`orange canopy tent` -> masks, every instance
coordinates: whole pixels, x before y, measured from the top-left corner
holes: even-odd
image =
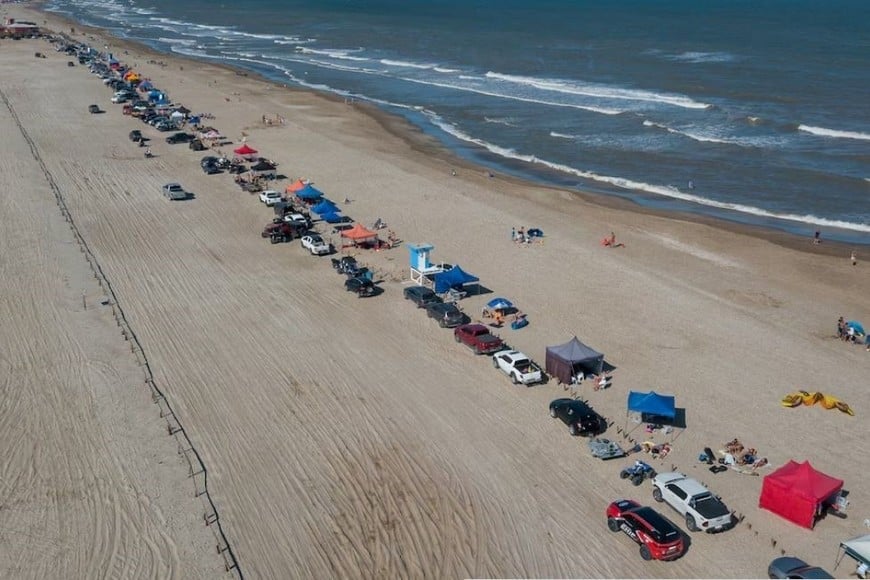
[[[297,179],[297,180],[290,184],[285,188],[285,193],[294,193],[306,187],[307,183],[301,179]]]
[[[377,233],[367,229],[358,222],[354,227],[341,232],[341,237],[350,239],[355,243],[373,241],[377,239]]]

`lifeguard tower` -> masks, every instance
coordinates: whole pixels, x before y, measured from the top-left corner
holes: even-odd
[[[435,274],[442,272],[446,269],[443,264],[439,264],[435,265],[430,262],[430,252],[434,249],[434,245],[422,243],[423,244],[407,244],[410,256],[410,273],[411,281],[423,286],[431,287],[433,284],[433,278]]]

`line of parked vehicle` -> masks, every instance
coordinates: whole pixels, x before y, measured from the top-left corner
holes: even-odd
[[[483,324],[469,322],[468,318],[454,303],[446,302],[430,288],[417,285],[404,288],[403,297],[426,311],[428,316],[437,321],[442,328],[453,328],[455,341],[466,345],[476,354],[491,354],[493,366],[508,376],[513,384],[533,385],[547,380],[540,367],[522,352],[507,347],[502,340]],[[653,479],[653,499],[657,502],[665,502],[681,515],[690,531],[721,531],[733,526],[733,515],[718,497],[697,481],[679,473],[656,474],[653,468],[641,461],[621,471],[620,476],[638,486],[647,478]],[[621,499],[611,503],[606,510],[607,527],[614,532],[622,531],[640,546],[640,554],[643,559],[673,560],[684,553],[687,543],[681,530],[669,520],[651,508],[642,506],[634,500]],[[570,398],[559,398],[549,404],[549,415],[564,422],[571,435],[593,437],[607,431],[607,421],[583,401]],[[625,457],[621,450],[618,454],[597,453],[600,458]],[[605,440],[594,440],[605,447],[609,442]]]
[[[454,302],[446,302],[431,289],[421,286],[411,286],[404,289],[404,298],[414,303],[443,328],[452,328],[455,341],[466,345],[476,354],[490,355],[494,367],[508,376],[513,384],[532,385],[546,381],[545,372],[524,353],[510,348],[483,324],[471,323],[469,318]],[[657,474],[651,466],[641,460],[620,471],[620,477],[639,487],[648,478],[652,483],[652,499],[659,503],[665,503],[681,516],[690,532],[720,532],[733,527],[735,520],[733,514],[718,497],[698,481],[678,472]],[[640,556],[645,560],[675,560],[685,553],[688,543],[681,529],[655,510],[630,499],[619,499],[609,504],[605,511],[607,527],[613,532],[622,532],[639,545]],[[267,190],[259,194],[259,200],[267,206],[276,208],[277,217],[261,231],[273,244],[299,237],[301,246],[316,256],[332,254],[335,249],[311,229],[312,223],[306,211],[284,200],[279,191]],[[79,63],[89,62],[91,71],[102,76],[104,83],[117,90],[111,100],[117,104],[132,102],[132,108],[142,120],[160,131],[169,131],[178,127],[165,111],[159,112],[149,102],[139,99],[134,86],[114,77],[104,64],[79,57]],[[549,404],[549,415],[564,422],[572,436],[596,436],[606,431],[608,422],[583,401],[560,397]],[[377,291],[370,271],[350,255],[332,259],[333,269],[346,276],[345,288],[361,297],[374,295]],[[793,557],[776,558],[769,566],[768,573],[770,578],[832,578],[828,573]],[[593,439],[588,443],[593,456],[605,459],[626,456],[620,447],[604,439]],[[206,174],[218,173],[232,167],[229,161],[209,156],[200,161]],[[192,195],[177,183],[163,185],[163,193],[169,200],[186,199]],[[194,136],[183,131],[165,138],[168,144],[195,142]],[[129,138],[143,146],[146,140],[140,130],[130,131]],[[90,112],[102,112],[97,105],[91,105]]]

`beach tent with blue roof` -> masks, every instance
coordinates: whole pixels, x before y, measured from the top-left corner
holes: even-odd
[[[334,202],[330,201],[329,199],[323,198],[320,202],[311,207],[311,211],[318,214],[338,213],[340,211]]]
[[[321,219],[327,223],[333,224],[341,222],[342,216],[334,211],[326,213],[320,215]]]
[[[675,397],[671,395],[662,395],[653,391],[645,393],[630,391],[628,397],[628,411],[659,417],[663,417],[672,420],[676,417]]]
[[[296,192],[295,195],[300,199],[308,201],[313,201],[321,199],[324,195],[323,193],[308,183],[306,186]]]
[[[466,272],[465,272],[459,265],[455,265],[449,270],[436,274],[434,278],[434,291],[439,294],[447,292],[451,289],[460,289],[463,285],[474,282],[479,282],[479,278]]]

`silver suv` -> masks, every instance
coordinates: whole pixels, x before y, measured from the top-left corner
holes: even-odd
[[[163,193],[168,199],[173,200],[185,200],[189,198],[189,194],[180,184],[176,183],[170,183],[163,186]]]

